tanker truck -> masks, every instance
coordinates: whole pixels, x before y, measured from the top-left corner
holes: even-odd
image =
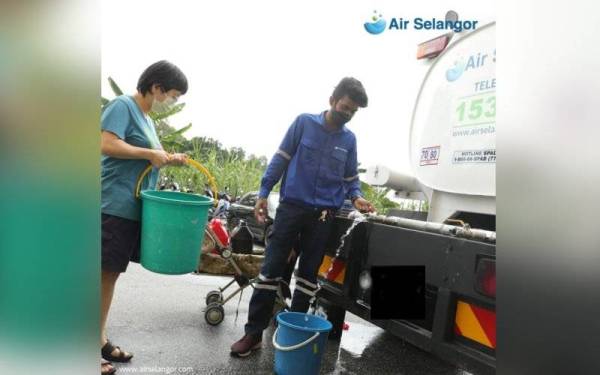
[[[495,23],[493,22],[461,35],[447,34],[419,45],[417,58],[427,62],[429,66],[416,97],[411,124],[408,148],[412,173],[408,174],[392,170],[383,163],[368,167],[363,178],[368,184],[388,187],[408,197],[427,200],[429,208],[425,219],[370,214],[349,233],[340,248],[340,239],[355,222],[345,215],[338,216],[319,273],[318,305],[322,306],[333,325],[331,339],[341,339],[346,310],[408,342],[460,367],[481,369],[486,373],[494,373],[496,364],[495,218],[496,214],[495,164],[496,160],[495,131]],[[383,266],[410,266],[421,265],[425,267],[425,314],[418,319],[373,319],[371,270]],[[390,299],[389,303],[397,307],[404,302]]]

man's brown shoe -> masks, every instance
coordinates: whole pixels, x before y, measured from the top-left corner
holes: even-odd
[[[240,340],[234,343],[231,347],[231,356],[244,357],[250,355],[253,350],[261,349],[262,338],[262,334],[256,335],[251,335],[245,334]]]

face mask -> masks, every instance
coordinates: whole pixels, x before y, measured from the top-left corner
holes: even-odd
[[[168,96],[167,95],[165,100],[161,102],[154,98],[153,103],[151,109],[151,111],[157,113],[161,113],[169,111],[173,106],[176,102],[176,101],[177,100],[172,97]]]
[[[350,120],[352,116],[347,115],[346,113],[334,110],[331,110],[331,115],[333,120],[338,126],[342,126]]]

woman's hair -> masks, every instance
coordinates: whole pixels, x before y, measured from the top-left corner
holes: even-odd
[[[161,60],[153,64],[146,68],[139,78],[137,86],[137,90],[143,95],[151,91],[152,86],[155,84],[159,85],[164,92],[174,89],[180,91],[182,95],[186,93],[188,89],[188,84],[187,79],[183,72],[175,65],[165,60]]]

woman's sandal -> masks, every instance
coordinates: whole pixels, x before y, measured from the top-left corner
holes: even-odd
[[[133,354],[126,355],[124,351],[117,346],[113,346],[110,341],[106,341],[108,342],[101,348],[102,357],[106,360],[114,362],[129,362],[133,356]],[[119,354],[115,355],[112,354],[115,349],[117,349]]]
[[[111,362],[108,361],[104,359],[101,359],[101,375],[111,375],[115,373],[116,372],[116,368],[113,367]],[[110,366],[110,370],[109,371],[108,366]]]

